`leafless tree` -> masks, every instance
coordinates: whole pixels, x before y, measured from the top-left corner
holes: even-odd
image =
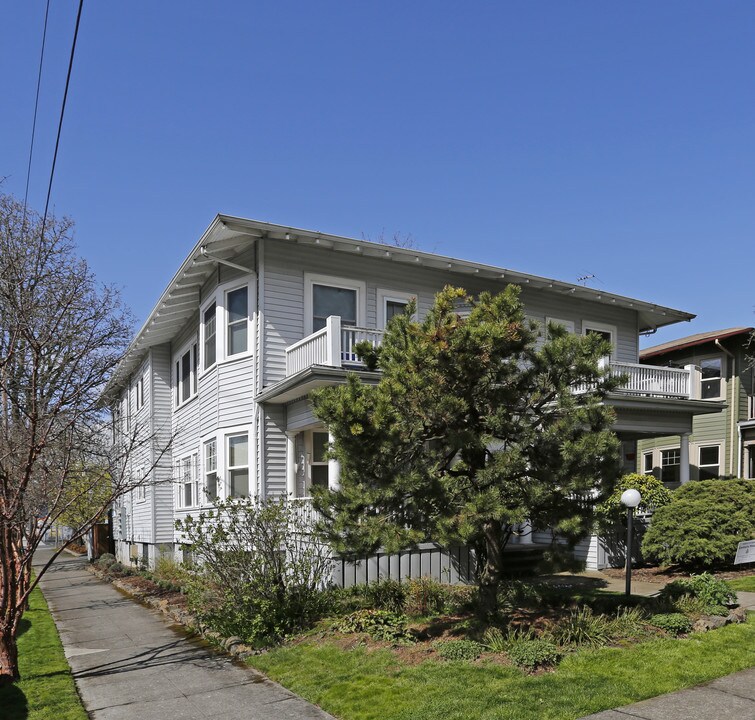
[[[9,195],[0,195],[0,684],[15,682],[19,677],[16,639],[21,617],[28,604],[29,595],[62,548],[32,577],[32,557],[53,524],[61,517],[79,516],[68,544],[83,537],[114,499],[144,482],[149,473],[135,479],[126,472],[130,455],[154,441],[140,428],[133,427],[126,439],[113,446],[102,392],[122,356],[132,332],[131,318],[115,288],[99,285],[86,262],[77,256],[72,240],[72,221],[48,218],[42,238],[40,217],[27,211],[25,222],[23,205]],[[70,512],[75,507],[88,509],[83,514]]]

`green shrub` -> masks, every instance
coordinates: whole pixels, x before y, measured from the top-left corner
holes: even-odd
[[[407,589],[404,585],[394,580],[388,579],[364,586],[362,594],[370,608],[388,610],[396,613],[400,613],[404,611],[407,593]]]
[[[176,562],[171,556],[162,556],[157,558],[154,569],[150,574],[155,581],[162,587],[179,589],[188,583],[189,577],[189,573],[183,564]]]
[[[107,568],[107,573],[115,575],[122,574],[126,574],[125,572],[126,568],[123,564],[118,561],[111,563]]]
[[[412,578],[405,584],[406,590],[405,609],[408,614],[416,616],[424,616],[442,613],[448,611],[451,605],[452,592],[448,589],[452,586],[445,585],[429,577]]]
[[[483,645],[475,641],[463,639],[457,640],[440,640],[435,642],[433,646],[437,652],[444,660],[455,661],[471,661],[477,659],[485,649]]]
[[[97,559],[96,563],[98,567],[103,570],[106,570],[117,561],[114,555],[109,553],[104,553]]]
[[[558,644],[576,646],[584,645],[594,647],[598,647],[607,644],[610,638],[610,621],[603,615],[595,615],[590,607],[585,606],[572,611],[568,617],[558,623],[553,633],[553,638]]]
[[[686,579],[675,580],[664,587],[660,594],[662,598],[669,598],[673,600],[688,595],[701,601],[705,608],[724,606],[736,600],[736,594],[727,582],[716,578],[708,573],[702,573]]]
[[[646,556],[662,564],[677,564],[690,569],[705,569],[730,565],[734,559],[738,543],[755,537],[755,480],[707,480],[687,483],[673,492],[671,503],[656,510],[643,542],[643,551]]]
[[[334,630],[345,633],[365,633],[374,639],[391,642],[410,642],[414,639],[407,626],[407,620],[405,616],[388,610],[364,609],[353,612],[332,625]]]
[[[299,503],[283,500],[247,498],[233,498],[217,504],[217,509],[189,516],[175,525],[200,570],[187,576],[186,588],[190,607],[202,623],[225,636],[235,635],[258,647],[272,644],[291,634],[309,626],[325,612],[328,595],[322,591],[330,578],[332,564],[328,547],[322,536],[303,519]]]
[[[505,652],[515,643],[525,640],[531,640],[536,638],[535,632],[528,628],[509,628],[505,634],[497,627],[490,627],[485,632],[482,639],[484,645],[489,651],[497,653]]]
[[[677,635],[689,632],[692,625],[688,617],[681,613],[659,613],[650,617],[649,622],[654,626],[664,630],[673,635]]]
[[[540,638],[526,639],[514,641],[508,648],[507,652],[513,663],[519,667],[532,671],[540,667],[548,667],[556,664],[562,656],[562,652],[553,642]]]

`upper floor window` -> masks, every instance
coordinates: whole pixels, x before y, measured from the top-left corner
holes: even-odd
[[[180,353],[175,362],[175,405],[179,406],[195,395],[197,391],[197,379],[198,359],[197,344],[193,343]]]
[[[701,399],[712,399],[721,397],[723,361],[721,357],[705,358],[700,362],[701,372]]]
[[[313,306],[312,325],[313,333],[325,327],[327,316],[340,316],[342,325],[351,326],[357,326],[357,291],[353,289],[313,284]]]
[[[204,351],[203,364],[203,369],[207,369],[216,363],[216,304],[214,301],[203,313],[203,347]]]
[[[137,501],[141,501],[146,500],[146,487],[147,479],[144,475],[144,467],[138,467],[135,471],[134,475],[135,479],[138,483],[136,490],[136,497]]]
[[[329,316],[340,316],[342,326],[360,326],[364,321],[365,311],[364,307],[366,288],[365,284],[359,281],[351,281],[334,277],[306,274],[305,279],[305,333],[316,332],[326,327],[326,321]]]
[[[590,321],[583,321],[582,326],[584,336],[585,335],[597,335],[609,342],[611,346],[611,350],[609,354],[609,358],[615,358],[617,336],[616,329],[614,326],[597,323]]]
[[[242,286],[237,282],[218,286],[213,293],[200,308],[199,333],[200,365],[202,372],[210,369],[217,363],[243,356],[251,351],[253,301],[255,296],[253,279],[248,279]]]
[[[416,299],[416,295],[395,291],[377,290],[378,312],[378,327],[385,328],[392,317],[403,314],[412,299]]]
[[[139,377],[136,386],[136,411],[140,410],[144,404],[144,377],[143,375]]]
[[[227,355],[231,356],[246,352],[248,348],[248,288],[245,286],[227,293]]]

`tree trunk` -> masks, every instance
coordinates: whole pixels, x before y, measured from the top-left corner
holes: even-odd
[[[20,679],[18,663],[18,653],[16,631],[15,627],[7,627],[0,624],[0,687],[14,683]]]
[[[503,572],[503,549],[505,544],[500,523],[490,521],[484,524],[484,537],[479,544],[478,556],[482,556],[482,566],[480,572],[479,588],[480,598],[480,608],[483,615],[489,618],[495,615],[498,609],[498,591]]]

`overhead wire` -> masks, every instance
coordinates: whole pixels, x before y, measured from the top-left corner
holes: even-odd
[[[22,225],[22,233],[24,230],[26,221],[28,197],[30,178],[32,163],[38,108],[40,91],[47,30],[50,4],[50,0],[47,0],[44,21],[40,56],[34,109],[33,120],[28,163],[27,170],[26,183],[24,199]]]
[[[83,4],[83,0],[80,0],[77,15],[68,68],[65,87],[58,126],[56,141],[48,186],[47,194],[40,235],[40,240],[43,239],[48,212],[50,198],[61,134],[72,70]]]

